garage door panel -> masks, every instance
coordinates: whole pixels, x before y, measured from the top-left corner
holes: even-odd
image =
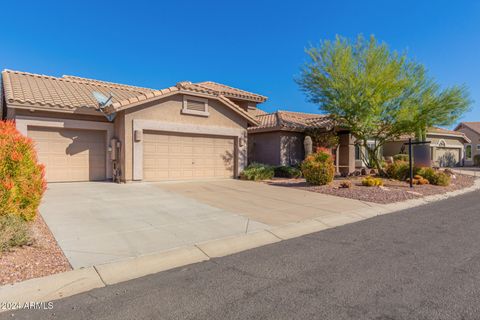
[[[46,178],[49,182],[72,181],[79,181],[102,180],[106,180],[106,149],[105,145],[106,135],[106,131],[90,130],[79,130],[59,128],[33,127],[28,127],[28,136],[32,138],[35,143],[39,161],[46,165]]]
[[[198,135],[187,135],[148,131],[144,135],[144,180],[150,180],[152,181],[200,178],[219,177],[233,177],[233,166],[225,164],[224,158],[226,154],[233,156],[234,152],[234,143],[233,138],[228,138]],[[169,152],[164,152],[167,147]],[[155,148],[150,147],[153,144]]]

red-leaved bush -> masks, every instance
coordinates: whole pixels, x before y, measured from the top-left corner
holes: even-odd
[[[30,139],[24,136],[17,130],[13,121],[0,121],[0,216],[11,215],[18,216],[25,220],[31,220],[36,216],[37,210],[46,187],[46,183],[44,173],[44,166],[38,163],[36,154],[33,143]]]

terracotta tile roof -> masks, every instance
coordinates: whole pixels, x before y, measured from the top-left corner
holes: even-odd
[[[151,100],[179,93],[192,94],[205,94],[221,101],[237,113],[248,119],[250,124],[256,125],[258,123],[255,117],[248,113],[219,92],[215,90],[206,88],[187,82],[182,82],[169,88],[158,90],[97,80],[71,76],[56,77],[9,70],[3,70],[2,75],[3,85],[5,89],[5,98],[7,103],[22,107],[51,110],[55,109],[67,112],[73,112],[79,109],[85,109],[91,112],[98,112],[98,103],[94,98],[92,93],[96,91],[108,96],[113,95],[112,104],[105,110],[109,113],[129,108],[145,102],[147,100]]]
[[[254,117],[256,117],[260,115],[264,115],[268,113],[266,112],[265,111],[258,108],[254,108],[256,109],[249,109],[248,112],[250,114]]]
[[[151,89],[116,84],[107,82],[67,76],[62,78],[8,70],[2,71],[2,77],[5,90],[5,98],[7,103],[14,104],[26,107],[38,107],[48,109],[59,109],[65,111],[73,111],[79,108],[85,108],[94,110],[98,110],[98,103],[93,97],[92,92],[97,91],[107,96],[112,94],[114,103],[134,98],[140,95],[155,91]]]
[[[206,81],[204,82],[195,83],[195,85],[203,88],[208,90],[212,90],[217,92],[222,95],[229,98],[235,98],[254,101],[259,102],[265,102],[267,99],[267,97],[239,89],[235,88],[222,84],[210,81]]]
[[[462,126],[462,125],[474,131],[479,134],[480,134],[480,122],[462,122],[454,129],[457,130]]]
[[[470,142],[470,140],[464,133],[456,131],[446,129],[438,127],[430,127],[427,131],[427,136],[428,134],[435,135],[440,135],[455,136],[466,139],[465,140],[465,141]],[[414,138],[414,135],[404,135],[398,138],[398,140],[406,140],[410,138]]]
[[[262,131],[283,130],[304,131],[308,129],[320,128],[324,128],[328,129],[332,127],[333,123],[331,118],[327,115],[285,111],[280,111],[256,116],[260,123],[258,126],[249,128],[250,132]]]

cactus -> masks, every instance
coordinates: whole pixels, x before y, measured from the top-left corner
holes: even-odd
[[[308,155],[312,154],[313,150],[313,144],[312,140],[310,136],[306,136],[304,140],[304,145],[305,155],[305,159]]]

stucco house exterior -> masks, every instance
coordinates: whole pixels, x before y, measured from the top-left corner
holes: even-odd
[[[469,137],[470,142],[466,142],[464,146],[465,150],[464,161],[465,166],[474,166],[474,158],[476,155],[480,156],[480,122],[460,122],[455,129],[455,131],[463,133],[468,139]]]
[[[273,113],[268,113],[258,114],[256,118],[259,122],[259,126],[253,126],[248,128],[248,146],[249,162],[256,162],[273,165],[297,165],[303,160],[305,155],[304,146],[304,140],[309,130],[329,131],[333,129],[339,138],[339,146],[335,151],[336,167],[338,173],[350,173],[356,170],[356,164],[361,166],[361,162],[355,162],[355,151],[354,140],[349,132],[340,128],[334,128],[329,117],[325,115],[287,111],[278,111]]]
[[[464,144],[469,143],[470,139],[461,132],[459,132],[437,127],[432,127],[427,130],[427,136],[426,134],[427,141],[430,141],[430,153],[433,166],[440,167],[448,167],[463,166],[464,160]],[[401,153],[407,153],[409,148],[403,144],[408,141],[409,136],[405,136],[395,141],[386,143],[383,148],[383,153],[384,157],[389,157]]]
[[[4,70],[2,74],[1,118],[15,120],[17,129],[34,140],[40,162],[46,164],[46,177],[48,182],[113,180],[120,181],[151,181],[204,178],[232,178],[237,176],[247,163],[247,129],[259,123],[255,117],[257,104],[266,101],[266,97],[213,82],[203,82],[199,83],[183,82],[162,90],[145,88],[71,76],[55,77],[16,71]],[[111,102],[102,111],[98,102],[93,95],[94,91],[112,97]]]
[[[362,147],[355,144],[355,138],[346,130],[339,127],[334,128],[330,119],[327,115],[285,111],[279,111],[272,113],[261,113],[257,111],[258,126],[248,127],[248,146],[249,162],[256,162],[274,165],[298,165],[304,158],[304,140],[309,130],[329,131],[333,130],[339,139],[339,145],[335,152],[337,173],[350,173],[367,166],[363,158],[365,153]],[[427,140],[431,141],[430,150],[432,165],[440,167],[463,166],[464,152],[464,144],[470,141],[463,133],[435,127],[431,127],[427,132]],[[405,136],[395,141],[387,142],[381,150],[383,157],[387,158],[407,151],[405,144],[410,136]],[[375,140],[373,139],[367,143],[375,144]]]

